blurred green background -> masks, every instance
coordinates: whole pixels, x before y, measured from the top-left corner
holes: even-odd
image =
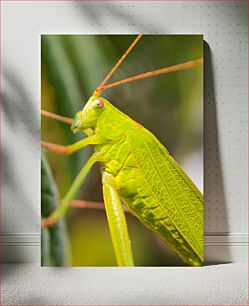
[[[202,153],[203,145],[203,66],[190,69],[154,77],[126,84],[106,90],[101,95],[107,99],[124,112],[151,131],[160,140],[202,191],[203,177],[203,165]],[[42,53],[41,58],[41,105],[42,109],[73,118],[76,112],[82,109],[91,95],[106,75],[136,37],[132,35],[42,35],[41,40]],[[144,35],[131,53],[112,77],[109,83],[141,73],[201,58],[203,57],[203,35]],[[71,252],[71,265],[76,266],[116,266],[116,264],[107,222],[105,212],[100,210],[78,209],[72,208],[66,217],[66,221]],[[165,244],[131,215],[126,214],[134,256],[135,266],[157,266],[184,265],[175,253],[171,252]],[[65,195],[71,183],[92,152],[92,148],[87,148],[70,156],[60,156],[49,152],[45,152],[61,198]],[[42,117],[41,136],[42,140],[66,145],[74,142],[85,136],[72,134],[68,125],[46,118]],[[77,198],[86,200],[103,201],[102,196],[100,170],[99,165],[95,165],[89,174],[86,182],[82,187]]]

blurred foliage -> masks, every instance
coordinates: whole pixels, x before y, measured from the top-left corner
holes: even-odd
[[[41,229],[41,266],[65,266],[69,265],[69,251],[68,247],[67,235],[65,225],[63,220],[51,227]],[[48,164],[44,156],[42,154],[41,165],[41,214],[43,218],[48,217],[56,208],[58,204],[58,193],[56,185],[54,181]]]
[[[105,91],[102,96],[106,98],[122,111],[151,131],[166,147],[179,163],[195,152],[202,149],[202,110],[203,70],[201,66],[188,70],[172,73],[121,85]],[[42,35],[42,109],[73,118],[77,111],[82,109],[93,92],[135,38],[135,35]],[[111,78],[110,83],[130,76],[203,57],[203,37],[199,35],[144,35],[135,48]],[[72,209],[67,217],[67,221],[72,251],[72,264],[79,266],[107,266],[116,265],[107,224],[105,213],[100,211]],[[128,225],[133,248],[134,257],[136,265],[177,265],[182,263],[154,234],[150,232],[132,216],[128,213]],[[70,156],[58,156],[52,153],[46,152],[46,156],[51,168],[61,196],[64,196],[80,168],[90,156],[92,149],[87,148]],[[72,143],[85,136],[72,134],[68,125],[46,118],[42,118],[42,140],[63,144]],[[100,170],[99,166],[95,165],[89,174],[86,182],[82,188],[78,197],[87,200],[93,200],[102,201]]]

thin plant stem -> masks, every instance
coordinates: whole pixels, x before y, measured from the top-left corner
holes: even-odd
[[[71,118],[61,116],[44,110],[41,110],[41,115],[47,117],[63,122],[71,125],[73,121],[73,119]]]
[[[74,208],[89,209],[94,209],[105,210],[105,206],[103,202],[92,201],[88,201],[80,200],[74,199],[76,200],[72,200],[70,206]],[[48,224],[45,219],[43,219],[42,226],[45,227],[51,226],[56,223],[56,222]],[[126,207],[123,205],[122,207],[125,212],[130,212],[130,210]]]

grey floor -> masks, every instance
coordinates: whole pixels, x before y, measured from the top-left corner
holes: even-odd
[[[76,305],[95,304],[115,305],[119,304],[126,305],[142,304],[153,305],[157,304],[166,305],[188,305],[192,304],[221,305],[225,304],[234,305],[248,305],[248,289],[247,264],[232,264],[212,265],[201,268],[180,267],[162,268],[52,268],[42,268],[37,264],[7,264],[3,265],[2,299],[2,304],[15,305]]]

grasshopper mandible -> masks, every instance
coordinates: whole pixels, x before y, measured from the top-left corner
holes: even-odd
[[[59,207],[49,218],[43,220],[43,225],[48,226],[52,225],[65,215],[78,190],[94,163],[101,162],[102,178],[104,201],[115,254],[119,266],[133,266],[132,252],[125,218],[122,206],[122,202],[146,226],[157,234],[177,252],[184,261],[190,265],[199,266],[203,264],[203,196],[191,180],[185,173],[165,148],[152,133],[123,113],[100,95],[103,90],[128,82],[175,71],[191,68],[203,64],[202,59],[172,66],[141,74],[107,85],[107,81],[140,39],[142,35],[138,36],[94,92],[82,110],[77,113],[74,120],[43,111],[43,115],[71,124],[71,129],[73,133],[84,132],[88,137],[69,146],[63,146],[46,142],[42,142],[43,147],[56,153],[63,154],[71,154],[88,145],[94,145],[95,151],[79,173]]]

